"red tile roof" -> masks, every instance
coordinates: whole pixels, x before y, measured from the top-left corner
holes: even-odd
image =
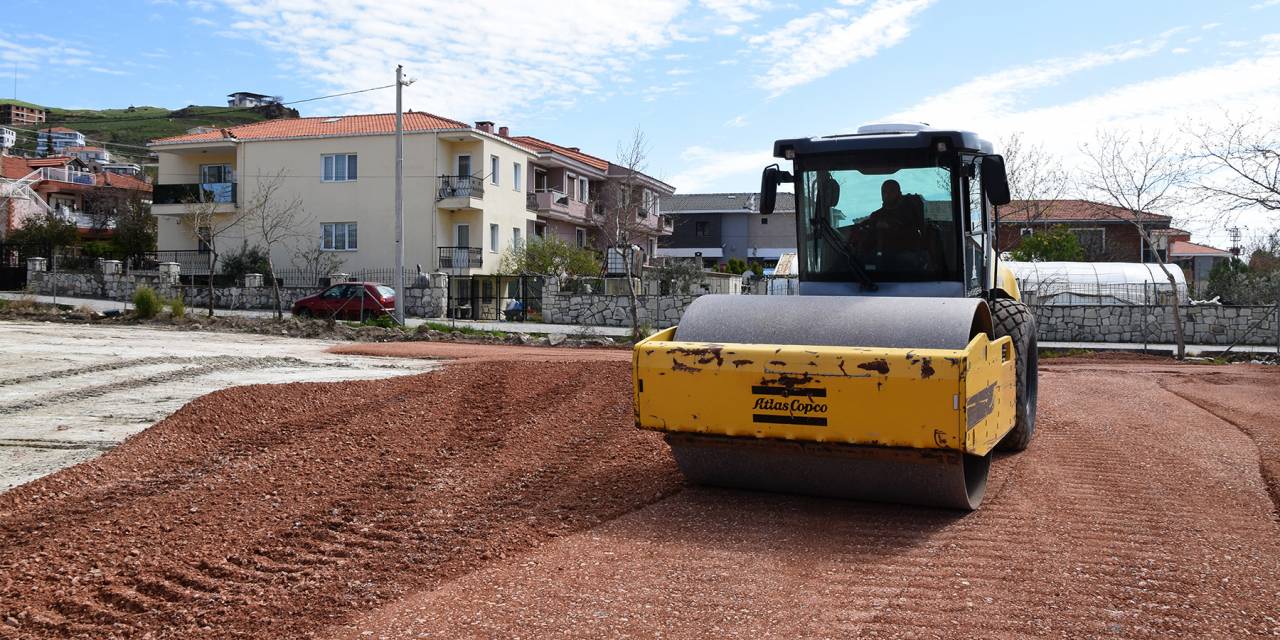
[[[234,126],[202,133],[188,134],[152,140],[150,144],[159,145],[214,141],[226,139],[249,140],[264,140],[288,138],[383,134],[390,134],[395,132],[395,114],[369,114],[359,115],[279,119]],[[407,132],[458,129],[470,129],[465,123],[423,112],[408,112],[403,115],[403,129]]]
[[[1174,257],[1181,256],[1219,256],[1228,257],[1232,255],[1230,252],[1212,247],[1186,241],[1176,240],[1170,244],[1169,255]]]
[[[548,151],[565,156],[602,171],[607,171],[610,163],[600,158],[551,143],[532,136],[514,136],[509,139],[524,146],[529,147],[537,151]]]
[[[30,166],[25,158],[5,155],[0,157],[0,177],[11,179],[20,179],[30,174],[34,170]]]
[[[1037,222],[1062,222],[1066,223],[1086,221],[1107,222],[1132,221],[1132,215],[1128,210],[1110,205],[1077,199],[1060,199],[1062,200],[1014,201],[999,208],[1000,223],[1011,223],[1028,222],[1030,216],[1038,214]],[[1157,223],[1170,221],[1172,217],[1143,211],[1142,215],[1145,220]]]
[[[79,133],[76,130],[64,127],[52,127],[50,128],[40,128],[41,131],[60,133]]]
[[[99,186],[113,187],[123,189],[152,192],[152,185],[145,181],[132,176],[107,172],[95,173],[95,184]]]
[[[26,159],[26,163],[32,168],[51,167],[60,167],[65,166],[75,159],[68,156],[54,156],[52,157]]]

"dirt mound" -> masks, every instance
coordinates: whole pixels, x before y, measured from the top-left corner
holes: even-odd
[[[205,396],[102,457],[0,495],[0,637],[303,637],[365,609],[524,552],[551,538],[578,531],[651,502],[675,490],[680,479],[659,437],[633,429],[627,365],[621,362],[463,363],[430,374],[373,382],[274,385],[236,388]]]

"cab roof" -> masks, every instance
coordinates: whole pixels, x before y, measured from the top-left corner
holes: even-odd
[[[945,140],[949,150],[974,152],[988,154],[993,152],[993,145],[972,132],[959,130],[938,129],[918,124],[886,124],[861,126],[857,133],[818,137],[777,140],[774,144],[774,157],[786,158],[789,150],[796,156],[876,150],[904,150],[925,149]]]

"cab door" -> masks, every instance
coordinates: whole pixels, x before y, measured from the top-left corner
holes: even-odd
[[[962,192],[963,231],[964,279],[967,295],[971,297],[978,296],[988,288],[988,274],[990,270],[991,236],[993,232],[989,227],[988,207],[981,185],[981,167],[974,157],[967,157],[965,162],[961,188]]]

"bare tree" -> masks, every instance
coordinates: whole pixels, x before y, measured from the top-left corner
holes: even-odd
[[[214,282],[215,268],[218,259],[217,240],[241,222],[247,210],[235,207],[232,211],[219,211],[219,205],[223,203],[215,202],[213,198],[201,198],[201,201],[188,201],[184,206],[184,211],[180,218],[182,224],[197,238],[197,242],[203,244],[208,256],[208,280],[207,284],[208,298],[208,317],[214,316]]]
[[[274,269],[273,252],[291,239],[299,237],[299,229],[310,227],[311,219],[305,212],[301,196],[295,194],[287,195],[280,192],[286,173],[282,170],[272,176],[258,177],[253,195],[246,204],[244,220],[250,231],[260,239],[266,250],[267,258],[267,276],[270,281],[277,321],[282,319],[282,309],[279,286]]]
[[[1002,216],[1024,214],[1029,228],[1044,220],[1055,204],[1068,190],[1068,173],[1062,169],[1060,160],[1045,151],[1042,144],[1032,144],[1024,140],[1020,132],[1016,132],[1001,141],[1000,150],[1004,157],[1012,202],[1001,210]]]
[[[649,145],[643,132],[637,127],[628,141],[618,143],[616,166],[619,172],[611,174],[604,200],[606,204],[602,226],[602,234],[608,244],[606,255],[620,255],[624,264],[629,302],[628,310],[633,337],[640,333],[638,314],[638,293],[636,288],[637,248],[655,234],[659,223],[655,209],[658,194],[645,190],[642,183],[642,173],[646,165]]]
[[[1198,192],[1220,205],[1225,216],[1232,216],[1242,210],[1257,208],[1271,212],[1280,211],[1280,125],[1268,122],[1254,114],[1237,117],[1225,112],[1222,121],[1216,124],[1202,122],[1187,128],[1193,144],[1192,157],[1204,163],[1203,173],[1195,186]]]
[[[1185,337],[1180,313],[1177,282],[1164,257],[1157,251],[1153,235],[1154,210],[1169,210],[1178,205],[1186,187],[1190,185],[1193,173],[1187,158],[1175,152],[1173,143],[1156,131],[1149,134],[1140,131],[1135,134],[1117,131],[1098,130],[1093,141],[1082,145],[1081,150],[1089,160],[1081,175],[1081,186],[1091,200],[1112,206],[1099,208],[1105,215],[1132,224],[1167,278],[1173,292],[1169,304],[1173,319],[1178,359],[1185,358]]]

